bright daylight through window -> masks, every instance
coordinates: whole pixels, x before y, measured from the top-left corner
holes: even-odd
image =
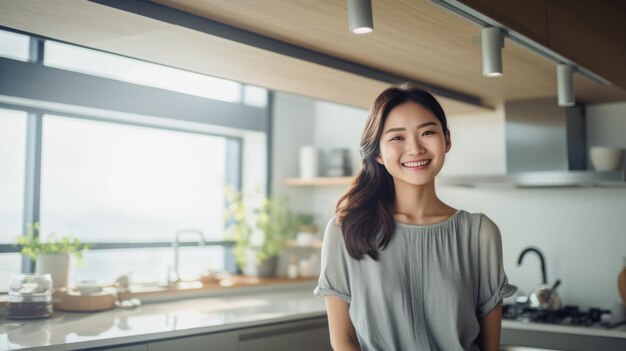
[[[152,87],[170,90],[196,96],[235,103],[241,101],[241,83],[204,75],[129,58],[56,42],[46,40],[44,65],[118,80]]]
[[[30,40],[28,36],[10,32],[0,30],[0,57],[4,57],[25,62],[29,60],[29,54]]]
[[[42,238],[53,232],[70,234],[86,242],[172,242],[178,230],[194,228],[203,232],[207,240],[222,240],[222,217],[224,197],[226,138],[208,135],[45,115],[44,119],[42,144],[41,231]],[[137,276],[146,271],[154,271],[155,266],[162,266],[163,279],[173,258],[165,259],[172,250],[146,250],[140,253],[109,250],[87,253],[85,266],[78,273],[77,279],[106,277],[111,279],[132,269]],[[195,257],[198,268],[223,268],[223,253],[207,255],[204,247],[200,257]]]
[[[27,116],[25,112],[4,109],[0,109],[0,238],[0,244],[12,244],[17,236],[21,234],[23,213],[23,194],[24,184]],[[21,258],[19,254],[13,253],[0,254],[0,291],[6,291],[10,274],[20,272]]]
[[[159,115],[150,110],[127,110],[101,105],[74,106],[59,98],[72,93],[72,89],[59,84],[50,101],[40,98],[15,99],[12,95],[0,96],[0,292],[6,292],[10,274],[34,271],[34,266],[19,253],[21,247],[15,245],[18,236],[24,234],[26,224],[40,222],[40,239],[45,240],[54,232],[58,237],[66,235],[96,246],[84,253],[84,265],[71,265],[70,284],[85,279],[111,284],[119,276],[129,274],[132,282],[164,282],[175,265],[172,244],[179,230],[197,230],[204,233],[205,247],[182,243],[179,248],[178,273],[181,279],[192,279],[207,271],[234,270],[229,241],[224,236],[225,184],[238,187],[252,180],[257,187],[264,184],[263,172],[242,180],[241,168],[245,162],[265,160],[265,135],[256,116],[266,116],[261,109],[267,108],[268,91],[263,88],[103,52],[7,31],[0,30],[0,63],[13,67],[18,63],[28,74],[24,79],[37,80],[41,73],[68,79],[79,87],[85,80],[108,89],[107,101],[125,97],[109,86],[112,79],[132,84],[137,106],[150,105],[153,88],[163,89],[160,93],[173,105],[185,103],[185,109],[201,117],[190,123],[183,116]],[[33,56],[30,49],[43,47],[43,52]],[[190,100],[182,94],[204,98]],[[198,238],[183,237],[181,241],[192,241]]]

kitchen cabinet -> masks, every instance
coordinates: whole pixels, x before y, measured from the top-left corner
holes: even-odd
[[[287,322],[272,324],[266,326],[246,328],[232,331],[212,333],[203,335],[185,337],[149,343],[147,351],[193,350],[245,351],[268,351],[297,349],[301,351],[312,351],[331,350],[327,319],[323,317],[300,321]],[[145,349],[137,349],[136,351],[146,351]],[[135,349],[128,349],[128,351],[135,351]]]
[[[548,44],[549,48],[607,79],[618,86],[626,90],[626,69],[624,63],[626,59],[626,22],[624,18],[626,14],[626,2],[622,1],[602,0],[581,0],[571,1],[547,0],[548,31]]]
[[[125,346],[110,348],[103,349],[99,349],[97,350],[108,351],[148,351],[148,345],[144,344],[143,344],[138,345]]]
[[[148,346],[148,351],[160,351],[183,350],[208,350],[231,351],[237,351],[238,340],[236,331],[228,331],[195,336],[183,337],[181,338],[150,343]]]
[[[283,323],[275,325],[253,328],[240,332],[239,337],[239,351],[268,351],[296,349],[300,351],[314,351],[331,350],[327,319],[325,318],[318,318],[313,320],[300,322],[287,323]]]
[[[459,0],[464,4],[509,28],[545,46],[581,66],[603,77],[622,89],[626,89],[626,44],[626,21],[622,20],[626,13],[626,2],[607,0],[537,0],[517,1],[495,0]]]
[[[548,42],[548,31],[546,7],[546,0],[529,0],[521,1],[499,0],[459,0],[464,4],[514,30],[543,45],[547,46]]]
[[[513,321],[503,321],[501,335],[501,348],[503,351],[508,350],[518,350],[522,347],[525,348],[536,348],[541,351],[546,349],[555,350],[586,351],[596,350],[609,351],[622,351],[626,349],[626,339],[623,331],[616,332],[616,331],[600,329],[586,329],[583,327],[561,327],[547,324],[546,325]]]

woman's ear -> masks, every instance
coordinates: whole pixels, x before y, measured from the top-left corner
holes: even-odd
[[[445,134],[445,144],[446,142],[445,150],[446,154],[451,148],[451,140],[450,131],[449,128]]]
[[[375,158],[375,159],[379,164],[384,165],[384,162],[380,154],[380,152]]]

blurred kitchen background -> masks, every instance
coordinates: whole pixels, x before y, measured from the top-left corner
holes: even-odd
[[[313,214],[319,238],[347,184],[295,185],[287,179],[299,178],[301,147],[313,146],[318,153],[317,174],[327,176],[335,152],[346,149],[353,175],[360,165],[358,147],[369,103],[388,83],[289,57],[277,59],[277,54],[241,45],[234,55],[224,39],[148,18],[130,21],[127,12],[89,2],[76,2],[66,10],[77,15],[70,20],[77,30],[53,26],[61,17],[52,4],[34,1],[6,2],[0,18],[0,285],[0,291],[5,291],[9,275],[31,269],[13,244],[28,222],[40,221],[43,237],[53,232],[73,235],[96,246],[85,254],[85,265],[71,269],[70,279],[110,282],[127,273],[136,281],[163,281],[172,268],[175,233],[181,229],[198,228],[212,244],[208,246],[185,245],[181,249],[180,274],[191,279],[207,271],[232,270],[233,258],[223,230],[224,184],[249,190],[285,194],[294,213]],[[549,283],[561,278],[559,294],[564,304],[610,307],[621,303],[616,283],[626,251],[626,185],[520,187],[483,185],[473,187],[439,184],[440,196],[454,207],[487,214],[501,227],[505,268],[510,282],[520,287],[519,294],[532,292],[541,282],[539,260],[527,257],[521,267],[517,265],[518,254],[530,245],[544,252]],[[555,75],[552,63],[529,52],[517,62],[515,56],[525,49],[508,42],[505,47],[505,74],[542,76],[536,80],[475,84],[476,93],[464,85],[464,93],[482,95],[481,104],[454,101],[451,94],[440,96],[448,115],[453,144],[441,176],[494,175],[507,173],[506,100],[549,97],[557,105]],[[575,78],[585,118],[585,156],[592,145],[626,148],[626,95],[624,85],[605,87]],[[291,255],[319,257],[319,248],[287,249],[281,257],[277,275],[285,276]],[[236,9],[223,4],[223,12],[215,20],[236,22]],[[443,70],[428,77],[432,82],[446,84],[456,79]],[[480,71],[480,64],[471,58],[456,70]],[[99,29],[91,26],[100,13],[114,16]],[[469,36],[463,49],[481,51]],[[188,10],[194,5],[171,2],[170,6]],[[475,28],[459,18],[453,25]],[[454,52],[449,59],[464,61],[463,55]]]

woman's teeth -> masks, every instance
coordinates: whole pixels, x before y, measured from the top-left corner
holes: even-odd
[[[402,165],[406,167],[420,167],[428,164],[432,161],[430,160],[421,160],[423,161],[411,162],[403,163]]]

